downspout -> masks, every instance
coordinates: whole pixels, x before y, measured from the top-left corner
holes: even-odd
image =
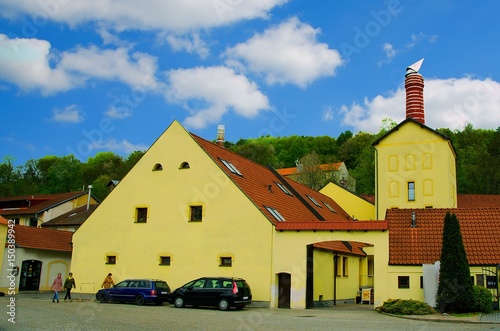
[[[378,151],[375,147],[375,200],[376,212],[376,216],[375,220],[379,220],[379,203],[378,180]]]
[[[337,253],[335,253],[334,258],[334,275],[333,280],[334,278],[333,287],[333,304],[336,305],[336,293],[337,281],[336,283],[337,275],[337,265],[338,257],[339,257]]]

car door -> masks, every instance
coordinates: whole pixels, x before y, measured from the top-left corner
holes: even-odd
[[[109,293],[109,300],[113,300],[120,301],[126,300],[126,295],[127,289],[129,282],[130,281],[126,280],[116,284],[116,285],[110,288]]]
[[[205,277],[194,281],[186,286],[184,294],[185,300],[185,304],[196,306],[198,306],[202,304],[203,293],[206,281]]]
[[[205,289],[202,292],[201,297],[201,301],[200,305],[211,306],[217,306],[218,304],[219,299],[221,290],[221,283],[218,279],[208,278],[207,277],[205,285]]]

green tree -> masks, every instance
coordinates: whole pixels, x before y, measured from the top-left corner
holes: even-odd
[[[319,157],[315,152],[311,152],[302,157],[299,161],[298,170],[299,175],[297,181],[310,188],[314,190],[319,190],[323,181],[323,175],[320,168],[321,163]]]
[[[437,304],[440,311],[445,312],[463,313],[471,310],[474,302],[473,297],[473,285],[470,278],[470,271],[461,233],[458,219],[454,213],[447,212],[444,221],[442,245],[440,264],[439,281],[437,297]]]

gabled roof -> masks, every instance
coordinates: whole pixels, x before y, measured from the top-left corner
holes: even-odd
[[[421,127],[421,128],[429,131],[447,141],[448,141],[452,149],[454,154],[456,155],[456,152],[453,145],[451,141],[447,136],[442,134],[437,131],[418,121],[410,117],[408,117],[385,134],[376,140],[372,143],[372,147],[378,144],[388,136],[392,134],[394,132],[398,131],[401,127],[410,122],[414,123]]]
[[[90,216],[93,211],[97,208],[98,204],[91,204],[87,210],[87,205],[83,205],[79,207],[61,215],[41,224],[42,227],[47,227],[68,226],[79,226],[84,223],[86,219]]]
[[[457,194],[457,208],[491,208],[500,207],[500,195],[475,194]]]
[[[75,192],[71,192],[56,194],[41,194],[0,198],[0,215],[6,216],[10,215],[29,214],[34,214],[43,212],[71,200],[88,193],[88,191],[79,191]]]
[[[339,169],[342,166],[343,162],[335,162],[337,163],[325,164],[320,164],[319,166],[319,170],[324,171],[335,171]],[[299,173],[298,168],[299,167],[288,167],[290,168],[286,168],[276,169],[279,174],[283,176],[293,175]]]
[[[365,243],[352,241],[327,241],[323,242],[315,243],[313,245],[314,248],[321,249],[333,252],[337,252],[343,254],[361,256],[367,256],[363,249],[365,247],[373,247],[373,245]]]
[[[27,248],[44,250],[70,252],[72,251],[72,244],[71,246],[73,232],[67,231],[40,228],[17,225],[14,227],[15,233],[15,238],[16,246],[22,248]]]
[[[455,213],[459,221],[462,237],[468,260],[469,265],[500,265],[500,248],[500,207],[495,208],[472,208],[442,209],[387,209],[386,219],[389,223],[389,265],[411,265],[432,264],[440,260],[444,219],[447,212]],[[416,227],[412,227],[412,212],[415,212]]]
[[[357,228],[361,222],[353,221],[347,213],[331,198],[294,181],[284,177],[271,167],[265,167],[191,133],[195,140],[208,155],[262,213],[276,226],[276,230],[281,229],[286,230],[288,226],[295,224],[305,230],[325,229],[324,227],[335,227],[333,223],[341,224],[342,230],[348,230],[350,225]],[[274,208],[285,220],[278,221],[266,207]],[[227,166],[228,162],[236,169],[231,169]],[[284,192],[279,185],[285,188],[289,193]]]

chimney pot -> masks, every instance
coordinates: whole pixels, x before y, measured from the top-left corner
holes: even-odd
[[[217,130],[217,138],[216,142],[218,146],[224,147],[225,137],[225,126],[223,125],[218,125]]]
[[[406,102],[406,118],[411,118],[425,125],[424,102],[423,92],[424,88],[424,80],[421,74],[417,73],[423,61],[423,59],[410,66],[406,69],[405,80]]]

